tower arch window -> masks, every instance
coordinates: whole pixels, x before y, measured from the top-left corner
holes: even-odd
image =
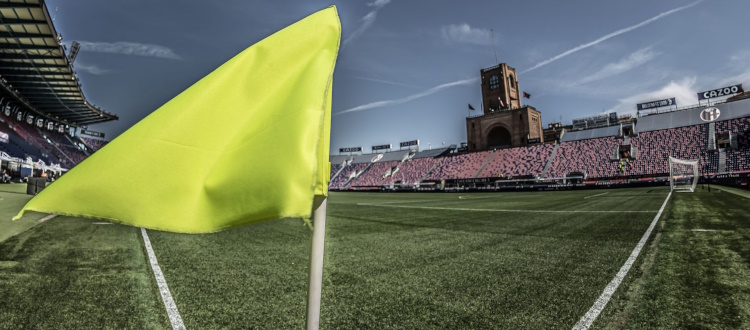
[[[499,78],[495,75],[493,75],[490,79],[489,85],[490,89],[494,90],[499,88]]]
[[[512,87],[510,88],[515,88],[515,84],[513,75],[511,74],[509,74],[508,77],[508,86]]]

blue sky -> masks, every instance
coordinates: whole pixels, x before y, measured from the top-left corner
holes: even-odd
[[[423,147],[464,142],[467,103],[480,106],[479,69],[496,64],[490,29],[494,29],[499,60],[517,68],[520,88],[533,96],[526,102],[542,112],[544,125],[561,119],[568,124],[572,119],[609,111],[634,112],[635,103],[676,96],[679,105],[697,104],[697,91],[741,83],[750,89],[750,45],[745,40],[750,0],[578,1],[460,1],[352,0],[335,2],[341,17],[344,41],[335,73],[331,151],[337,151],[339,147],[362,146],[368,153],[370,146],[420,138]],[[236,54],[274,32],[330,4],[330,0],[223,1],[140,1],[50,0],[46,2],[67,45],[74,39],[84,44],[74,65],[89,101],[120,116],[120,121],[91,126],[113,138]]]

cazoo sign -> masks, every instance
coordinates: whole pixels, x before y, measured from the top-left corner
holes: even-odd
[[[719,97],[726,96],[730,96],[735,94],[744,92],[741,84],[725,87],[713,90],[698,93],[699,100],[701,100]]]

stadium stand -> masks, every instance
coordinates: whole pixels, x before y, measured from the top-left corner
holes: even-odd
[[[699,167],[703,172],[707,165],[705,157],[706,152],[707,134],[707,124],[698,125],[639,133],[639,135],[630,139],[632,145],[636,146],[638,150],[637,160],[633,161],[633,175],[664,175],[669,173],[668,160],[670,156],[682,159],[699,160]]]
[[[80,140],[93,151],[96,151],[100,149],[104,146],[109,143],[109,141],[96,139],[85,137],[79,136]]]
[[[502,177],[535,176],[541,174],[544,166],[549,158],[554,145],[550,144],[534,146],[504,149],[497,150],[492,156],[488,164],[476,177],[487,177],[494,178],[502,176]]]
[[[420,181],[434,165],[438,163],[438,158],[428,158],[430,157],[417,158],[415,157],[400,164],[397,172],[391,176],[389,183],[398,183],[412,185],[419,183]]]
[[[372,163],[366,171],[353,180],[350,184],[352,186],[374,186],[383,185],[389,182],[388,179],[394,169],[396,169],[400,161],[379,161],[375,163]]]
[[[716,129],[717,132],[729,132],[737,134],[737,150],[726,150],[726,168],[728,172],[750,172],[750,118],[746,117],[745,118],[741,118],[718,122]]]
[[[441,165],[428,175],[427,179],[432,180],[438,180],[446,178],[453,178],[457,179],[470,178],[474,178],[478,173],[480,169],[492,154],[491,151],[478,152],[445,157]]]
[[[338,172],[343,168],[343,165],[341,164],[331,164],[330,179],[333,180]]]
[[[334,189],[343,189],[349,186],[350,180],[360,174],[371,164],[369,163],[360,163],[358,164],[353,164],[347,167],[333,180],[329,183],[329,188]]]
[[[563,177],[574,172],[580,172],[585,174],[589,178],[594,178],[613,177],[617,175],[617,170],[615,164],[611,162],[610,157],[616,147],[619,146],[619,141],[613,136],[584,140],[579,140],[562,143],[559,147],[548,173],[547,177]]]
[[[663,178],[669,174],[668,157],[699,160],[699,171],[704,175],[731,173],[750,173],[750,98],[737,101],[713,104],[722,114],[714,121],[707,121],[701,114],[708,106],[696,106],[671,112],[647,115],[639,118],[634,130],[624,130],[620,125],[586,130],[568,132],[561,139],[560,143],[459,154],[451,154],[455,147],[418,151],[395,151],[382,154],[342,155],[330,156],[332,177],[340,171],[330,184],[331,189],[367,188],[387,186],[414,186],[424,180],[434,182],[463,179],[492,180],[475,182],[491,183],[493,178],[517,178],[540,177],[549,163],[544,179],[553,180],[581,173],[585,175],[588,182],[609,180]],[[736,137],[736,148],[711,147],[716,140],[709,135],[730,132]],[[633,153],[629,160],[622,159],[619,150],[620,146],[630,146]]]

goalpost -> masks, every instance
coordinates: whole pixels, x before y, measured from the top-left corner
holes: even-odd
[[[671,157],[669,157],[669,168],[670,174],[669,178],[671,190],[678,192],[694,192],[698,182],[699,177],[698,166],[698,160],[683,160]]]

